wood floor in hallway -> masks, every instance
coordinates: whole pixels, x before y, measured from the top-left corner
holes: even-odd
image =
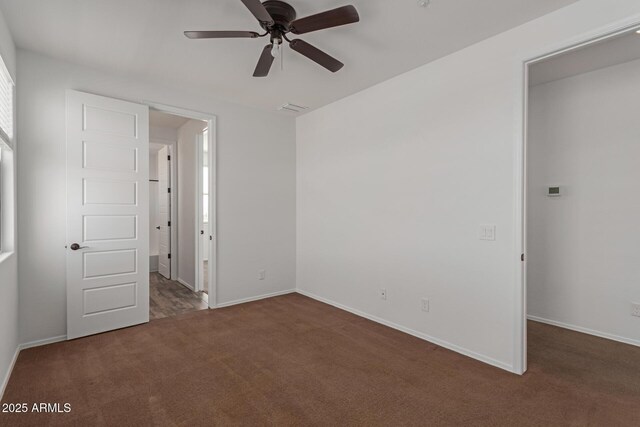
[[[204,296],[192,291],[185,286],[175,281],[168,280],[158,273],[150,273],[150,287],[149,291],[150,297],[150,320],[154,320],[195,311],[207,309],[208,305]]]

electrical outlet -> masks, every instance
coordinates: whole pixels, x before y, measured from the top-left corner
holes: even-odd
[[[261,280],[265,280],[266,276],[266,270],[262,269],[264,270],[259,270],[258,275],[258,279]]]
[[[632,308],[631,312],[632,316],[640,317],[640,303],[632,303]]]
[[[386,300],[387,298],[387,290],[385,288],[381,288],[379,291],[379,295],[382,300]]]
[[[421,298],[421,310],[424,312],[429,312],[429,301],[427,298],[423,298],[422,300]]]

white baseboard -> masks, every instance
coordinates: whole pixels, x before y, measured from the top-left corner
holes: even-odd
[[[215,308],[222,308],[236,305],[250,302],[265,299],[298,292],[294,289],[289,289],[291,290],[280,291],[263,295],[241,299],[223,303],[220,303],[215,306]]]
[[[512,365],[505,363],[445,341],[397,324],[336,302],[316,295],[307,291],[297,289],[297,293],[349,312],[356,315],[411,335],[442,347],[496,367],[514,373],[516,373]]]
[[[46,345],[67,340],[67,335],[62,335],[43,339],[37,340],[25,343],[19,345],[19,349],[22,350],[30,348],[35,347]]]
[[[190,290],[195,292],[195,288],[191,285],[185,281],[180,278],[179,277],[176,281],[186,287]]]
[[[18,357],[19,353],[21,349],[20,346],[17,346],[12,360],[9,366],[1,384],[0,385],[0,399],[1,401],[3,397],[11,375]]]
[[[551,325],[574,331],[591,335],[623,343],[640,347],[640,341],[603,332],[566,323],[539,317],[538,316],[528,315],[528,320]]]

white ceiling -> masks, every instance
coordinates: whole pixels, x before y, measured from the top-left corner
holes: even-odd
[[[170,114],[151,109],[149,112],[149,125],[151,126],[174,129],[178,129],[191,119],[187,118]]]
[[[529,84],[532,86],[546,83],[616,65],[635,60],[640,59],[640,35],[633,30],[628,33],[577,49],[551,58],[531,66]]]
[[[344,62],[346,66],[334,75],[293,51],[285,50],[284,71],[275,65],[269,78],[257,79],[250,76],[267,39],[188,40],[181,33],[185,30],[260,30],[257,21],[239,0],[0,0],[0,5],[18,46],[73,62],[113,71],[171,86],[203,91],[210,96],[272,111],[286,102],[317,108],[572,3],[577,0],[433,0],[429,8],[418,7],[415,0],[290,0],[301,17],[350,3],[355,5],[361,16],[361,23],[299,36]]]

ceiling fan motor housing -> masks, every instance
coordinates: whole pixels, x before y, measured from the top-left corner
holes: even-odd
[[[273,24],[268,25],[268,23],[260,22],[260,25],[273,36],[275,32],[279,36],[287,33],[291,30],[290,23],[296,20],[297,14],[294,8],[286,2],[277,0],[268,0],[262,3],[271,16],[274,22]]]

